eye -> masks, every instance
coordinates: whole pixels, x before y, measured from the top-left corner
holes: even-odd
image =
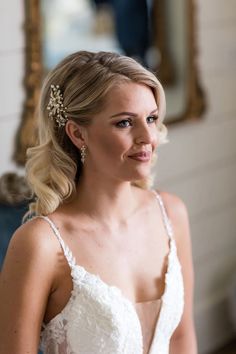
[[[148,116],[147,119],[148,123],[153,123],[157,121],[158,120],[158,116],[156,115],[150,115],[152,116]]]
[[[121,121],[120,121],[117,123],[116,124],[117,127],[124,128],[131,126],[131,120],[129,119],[125,119]]]

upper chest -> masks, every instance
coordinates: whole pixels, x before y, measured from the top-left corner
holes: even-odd
[[[167,266],[167,257],[169,250],[169,239],[161,215],[157,213],[143,213],[136,216],[125,225],[120,225],[120,227],[107,227],[97,223],[88,225],[82,222],[67,222],[59,225],[59,230],[64,241],[72,252],[76,260],[76,263],[84,267],[87,271],[97,274],[107,283],[123,288],[125,293],[131,298],[140,301],[144,299],[156,299],[162,295],[164,284],[164,276]]]

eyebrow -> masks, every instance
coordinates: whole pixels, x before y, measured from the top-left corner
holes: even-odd
[[[135,117],[138,115],[135,113],[129,112],[123,111],[125,112],[120,112],[109,117],[112,118],[118,117],[121,116],[130,116]],[[155,109],[148,114],[153,114],[157,112],[158,110],[158,108]]]

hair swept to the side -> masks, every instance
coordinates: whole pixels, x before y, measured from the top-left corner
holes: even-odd
[[[53,212],[59,205],[73,196],[81,173],[82,167],[80,160],[80,153],[68,137],[63,126],[59,128],[53,119],[49,119],[47,107],[49,101],[51,85],[59,85],[64,99],[64,104],[67,108],[67,116],[83,126],[89,125],[93,116],[101,111],[106,103],[106,95],[111,88],[120,83],[129,81],[146,85],[151,88],[155,97],[159,109],[158,129],[160,133],[160,143],[168,142],[167,138],[167,129],[163,123],[166,108],[164,91],[156,76],[133,59],[116,53],[106,52],[95,53],[86,51],[79,51],[68,56],[63,60],[48,74],[43,83],[38,110],[38,131],[39,145],[28,149],[27,154],[26,173],[28,182],[36,199],[30,205],[30,211],[38,215],[46,215]],[[150,180],[140,180],[132,183],[143,188],[149,188]]]

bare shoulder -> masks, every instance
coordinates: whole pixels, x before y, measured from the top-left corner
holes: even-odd
[[[183,200],[178,196],[174,194],[168,192],[162,191],[157,192],[160,194],[169,216],[171,216],[174,218],[186,215],[187,211],[187,208]]]
[[[36,264],[36,262],[40,268],[42,264],[46,270],[45,266],[53,263],[57,258],[53,255],[57,253],[52,251],[56,246],[56,242],[52,236],[52,232],[47,222],[42,219],[38,218],[34,218],[21,226],[16,230],[11,239],[8,248],[7,252],[6,259],[12,262],[21,264],[26,262],[28,263],[30,262]]]
[[[11,240],[14,244],[20,244],[24,243],[24,246],[32,248],[32,247],[35,248],[39,249],[44,248],[44,252],[45,251],[49,248],[50,244],[53,244],[53,238],[51,235],[52,231],[48,223],[44,220],[41,218],[35,218],[31,220],[20,226],[15,232]]]
[[[169,218],[170,219],[172,224],[175,237],[177,242],[181,243],[182,239],[184,238],[188,238],[190,237],[189,232],[189,220],[188,211],[186,206],[184,202],[179,196],[163,191],[158,191],[162,199]]]
[[[55,251],[57,244],[52,236],[49,225],[42,219],[38,218],[28,222],[17,229],[10,242],[4,262],[0,278],[0,331],[3,339],[0,344],[0,352],[3,353],[36,353],[40,334],[41,326],[44,316],[49,296],[54,291],[56,284],[56,260],[57,252]]]

